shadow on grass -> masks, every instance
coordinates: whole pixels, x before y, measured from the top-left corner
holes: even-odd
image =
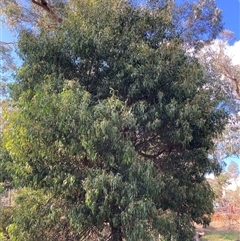
[[[226,227],[211,226],[211,225],[205,228],[199,225],[200,226],[196,226],[196,230],[199,232],[203,232],[206,234],[199,240],[204,241],[240,241],[240,232],[239,228],[224,226]]]

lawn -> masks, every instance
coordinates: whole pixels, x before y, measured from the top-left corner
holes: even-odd
[[[240,239],[240,231],[228,231],[217,230],[210,232],[206,234],[203,238],[200,239],[203,241],[234,241],[238,240],[239,237]]]
[[[212,216],[212,221],[209,227],[205,228],[203,228],[200,226],[196,226],[197,230],[200,232],[204,232],[205,234],[201,239],[201,241],[240,241],[240,215],[234,214],[228,215],[230,214],[216,214]]]

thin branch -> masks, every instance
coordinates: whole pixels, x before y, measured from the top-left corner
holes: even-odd
[[[0,45],[5,45],[16,44],[18,42],[8,42],[0,41]]]

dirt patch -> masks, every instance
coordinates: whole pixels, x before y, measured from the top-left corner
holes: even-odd
[[[217,213],[213,215],[212,218],[211,226],[223,229],[232,230],[240,231],[240,216],[239,214],[227,213]]]

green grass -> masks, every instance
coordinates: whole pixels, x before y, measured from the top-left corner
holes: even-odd
[[[207,234],[200,240],[205,241],[236,241],[239,237],[240,239],[240,232],[234,231],[219,231],[215,230],[210,233]]]

